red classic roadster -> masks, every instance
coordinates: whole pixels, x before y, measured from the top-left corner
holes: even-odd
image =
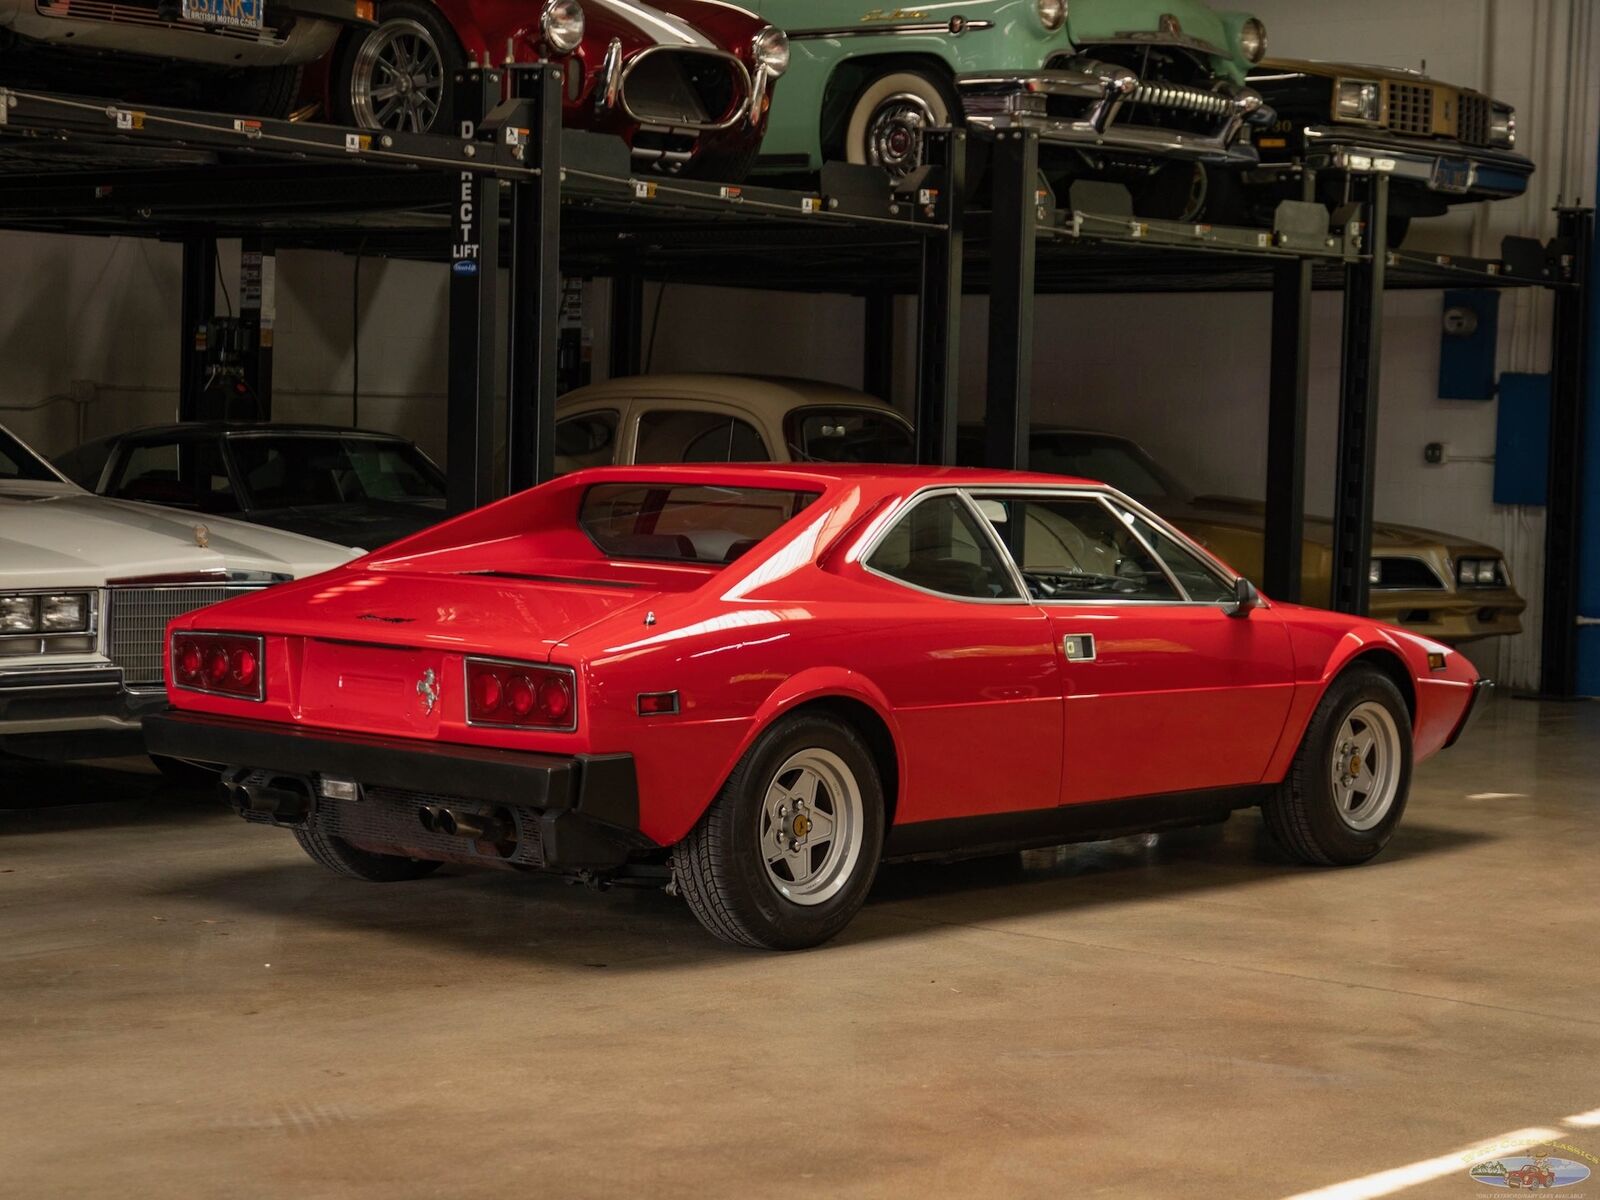
[[[176,710],[146,720],[152,753],[229,764],[223,783],[245,819],[290,828],[313,859],[342,874],[368,880],[414,880],[446,861],[553,870],[592,878],[653,877],[683,896],[710,931],[734,943],[775,948],[810,947],[838,933],[861,906],[881,860],[952,857],[1224,820],[1232,810],[1260,805],[1271,834],[1292,857],[1314,864],[1356,864],[1379,853],[1402,817],[1413,762],[1454,742],[1487,684],[1450,648],[1369,620],[1274,603],[1157,516],[1104,485],[1052,476],[917,467],[721,466],[611,467],[578,472],[456,519],[337,570],[181,617],[169,626],[168,685]]]
[[[346,34],[331,64],[328,101],[336,120],[361,126],[424,132],[455,129],[455,81],[467,63],[556,62],[565,72],[564,125],[623,136],[640,168],[734,181],[746,174],[764,137],[773,86],[789,65],[788,36],[747,10],[719,0],[426,0],[380,0],[375,27]]]

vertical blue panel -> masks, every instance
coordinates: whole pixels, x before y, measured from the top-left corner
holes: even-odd
[[[1552,377],[1548,374],[1511,374],[1501,376],[1495,460],[1494,499],[1495,504],[1541,506],[1547,503]]]
[[[1443,311],[1447,316],[1454,310],[1462,310],[1473,315],[1475,327],[1470,333],[1451,333],[1447,324],[1440,332],[1442,337],[1438,396],[1442,399],[1488,401],[1494,399],[1500,294],[1490,290],[1458,290],[1445,292]]]

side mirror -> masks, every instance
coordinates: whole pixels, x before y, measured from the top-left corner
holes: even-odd
[[[1236,581],[1234,601],[1223,609],[1225,615],[1231,618],[1244,618],[1249,616],[1250,612],[1261,605],[1261,598],[1258,589],[1248,580],[1241,576]]]

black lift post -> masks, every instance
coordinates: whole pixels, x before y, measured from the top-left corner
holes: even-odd
[[[1029,466],[1035,286],[1037,266],[1039,135],[1033,130],[1003,129],[995,133],[991,171],[992,189],[990,292],[986,413],[986,465],[992,468],[1022,470]]]
[[[1336,611],[1363,615],[1368,607],[1381,368],[1383,303],[1387,274],[1387,227],[1389,207],[1389,177],[1377,172],[1365,178],[1365,241],[1363,257],[1345,267],[1345,281],[1341,394],[1336,455],[1331,607]]]
[[[1303,537],[1313,261],[1308,258],[1279,260],[1273,267],[1270,367],[1263,586],[1270,596],[1295,604],[1302,599]]]
[[[540,65],[513,69],[521,102],[512,104],[495,122],[503,137],[505,129],[525,129],[524,150],[537,157],[537,175],[512,182],[511,296],[507,440],[507,487],[515,493],[554,477],[554,433],[561,290],[560,257],[560,161],[562,105],[561,76],[557,68]]]
[[[178,417],[180,421],[199,420],[202,414],[202,399],[205,389],[209,328],[215,309],[217,266],[216,238],[207,232],[186,236],[182,244],[182,273],[180,323],[180,379]]]
[[[452,514],[463,513],[494,499],[495,369],[500,233],[500,186],[497,176],[462,170],[453,196],[450,222],[451,270],[449,313],[447,432],[447,509]],[[478,143],[478,125],[500,102],[502,76],[499,70],[475,67],[458,76],[458,111],[474,116],[462,118],[465,139]]]
[[[929,162],[943,169],[942,191],[938,200],[940,216],[945,226],[943,234],[926,237],[922,242],[918,321],[916,424],[918,463],[949,466],[955,464],[959,395],[959,351],[963,290],[967,133],[958,131],[934,131],[926,137]]]

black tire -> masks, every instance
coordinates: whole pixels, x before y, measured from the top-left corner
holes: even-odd
[[[431,4],[418,0],[386,0],[378,5],[376,27],[353,31],[343,39],[336,52],[329,83],[331,112],[336,123],[371,128],[380,127],[359,113],[354,93],[355,76],[365,47],[385,34],[395,23],[410,22],[424,30],[437,49],[443,64],[443,91],[436,115],[419,130],[408,124],[403,127],[412,132],[454,133],[456,122],[454,78],[466,68],[466,57],[452,28]]]
[[[874,880],[881,856],[885,823],[885,805],[880,777],[870,749],[854,729],[833,717],[818,713],[798,713],[777,723],[763,733],[743,757],[695,829],[673,849],[672,868],[675,884],[700,922],[718,938],[736,945],[777,950],[794,950],[816,946],[836,936],[859,911]],[[836,892],[818,903],[801,904],[780,893],[763,856],[762,826],[768,789],[780,778],[779,770],[795,756],[816,749],[835,756],[851,773],[859,793],[862,812],[859,847]]]
[[[306,853],[316,862],[339,875],[371,882],[400,882],[417,880],[434,872],[441,864],[437,861],[413,859],[401,856],[380,854],[357,849],[341,839],[313,829],[294,829],[294,836]]]
[[[152,754],[150,760],[163,776],[172,783],[188,787],[205,787],[218,788],[220,781],[220,767],[209,767],[203,764]]]
[[[1356,865],[1370,860],[1384,848],[1401,819],[1407,802],[1412,768],[1412,729],[1409,708],[1393,680],[1375,667],[1358,663],[1333,680],[1315,712],[1285,779],[1262,805],[1264,821],[1275,842],[1291,857],[1308,864],[1330,866]],[[1393,799],[1381,820],[1368,829],[1354,828],[1340,813],[1331,776],[1339,739],[1346,720],[1358,707],[1370,702],[1388,711],[1399,733],[1396,768],[1398,773]]]
[[[233,74],[210,88],[208,103],[221,111],[268,118],[284,118],[292,113],[300,96],[303,73],[301,66],[284,66],[246,71]]]
[[[1207,212],[1209,193],[1213,172],[1203,164],[1179,161],[1165,164],[1132,191],[1133,207],[1136,216],[1154,220],[1178,222],[1198,222]]]

